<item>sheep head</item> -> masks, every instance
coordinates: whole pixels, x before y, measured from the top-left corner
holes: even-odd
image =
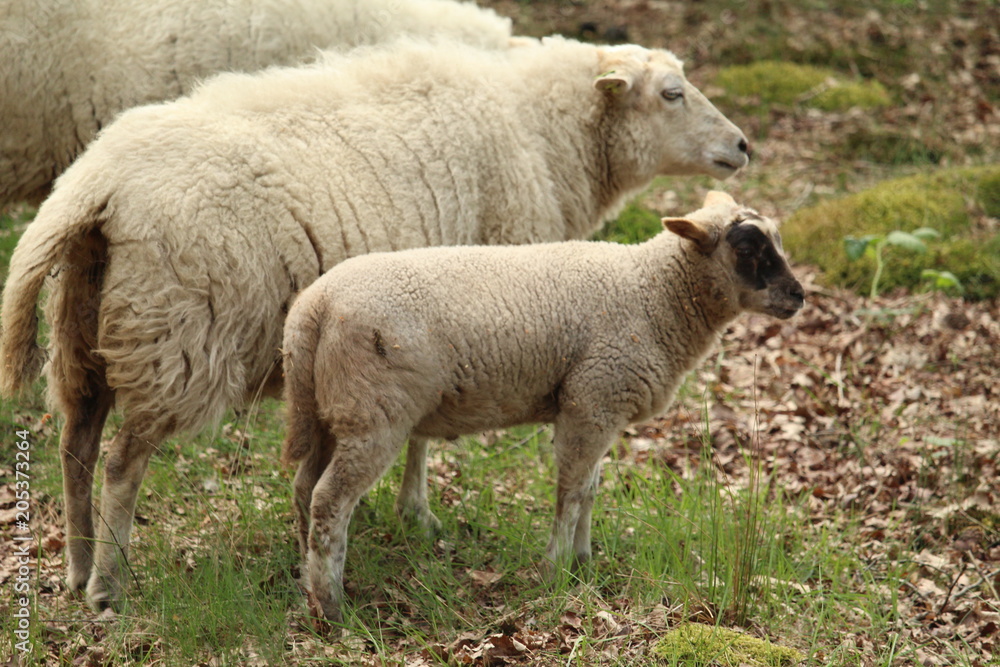
[[[663,223],[666,229],[691,242],[698,252],[712,263],[711,274],[716,275],[720,272],[735,295],[741,309],[787,319],[796,313],[804,304],[804,290],[792,273],[784,254],[776,222],[759,214],[752,209],[740,205],[725,193],[711,192],[706,198],[703,208],[683,218],[664,218]]]
[[[682,62],[670,51],[646,49],[635,45],[598,48],[599,73],[593,86],[604,95],[613,114],[612,124],[620,139],[621,158],[637,166],[644,177],[698,173],[724,179],[734,174],[749,162],[749,147],[745,134],[730,121],[685,77]]]

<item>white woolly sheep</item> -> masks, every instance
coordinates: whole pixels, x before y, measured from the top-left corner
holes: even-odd
[[[533,422],[554,422],[554,454],[558,475],[555,521],[546,554],[550,564],[589,560],[591,512],[603,456],[626,424],[655,415],[669,404],[682,378],[709,351],[728,322],[746,310],[788,319],[803,305],[803,291],[782,255],[775,224],[722,193],[711,193],[700,210],[683,219],[663,219],[668,231],[636,247],[579,241],[529,246],[434,248],[366,255],[341,263],[302,292],[288,315],[283,343],[288,424],[283,459],[300,463],[294,487],[313,611],[336,623],[341,620],[342,582],[349,519],[358,500],[394,461],[409,436],[442,438]],[[423,476],[424,460],[410,457],[400,497],[409,503],[420,497],[417,515],[430,516],[425,492],[406,487]]]
[[[0,388],[9,395],[36,377],[44,357],[37,340],[36,303],[47,276],[52,276],[47,311],[53,353],[47,369],[50,397],[65,416],[62,438],[70,588],[86,586],[92,605],[101,606],[117,596],[138,487],[152,452],[173,433],[194,431],[221,418],[226,409],[280,385],[280,346],[284,317],[295,294],[332,266],[353,255],[431,245],[524,243],[586,237],[657,174],[705,173],[725,178],[747,162],[745,137],[683,77],[680,63],[671,53],[636,47],[598,47],[556,38],[504,51],[406,41],[357,51],[313,66],[218,76],[187,99],[128,110],[64,173],[14,251],[0,315]],[[91,515],[91,489],[102,425],[113,403],[125,418],[108,451],[96,540]]]
[[[143,0],[75,0],[71,2],[39,2],[35,0],[0,0],[0,121],[0,207],[22,200],[37,204],[48,192],[53,180],[120,111],[137,105],[173,99],[190,92],[200,79],[223,71],[255,71],[270,65],[291,65],[314,59],[320,48],[346,47],[379,42],[401,35],[447,35],[478,46],[506,48],[510,37],[510,20],[487,10],[449,0]]]

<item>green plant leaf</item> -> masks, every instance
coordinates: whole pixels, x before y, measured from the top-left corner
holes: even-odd
[[[855,261],[861,258],[869,244],[869,237],[857,238],[850,236],[844,237],[844,243],[845,251],[850,261]]]
[[[919,238],[913,234],[897,230],[889,232],[886,238],[886,243],[904,248],[913,252],[921,253],[925,253],[927,249],[925,243]]]
[[[911,232],[912,235],[923,240],[935,238],[941,238],[942,234],[935,229],[928,227],[921,227]]]
[[[959,278],[949,271],[940,271],[932,269],[926,269],[921,272],[921,278],[925,280],[930,280],[932,284],[932,288],[941,290],[954,289],[961,293],[965,291]]]

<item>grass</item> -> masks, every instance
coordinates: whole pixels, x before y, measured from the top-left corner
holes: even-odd
[[[294,578],[298,560],[291,517],[289,472],[277,466],[280,406],[267,401],[252,422],[234,416],[218,433],[171,441],[153,461],[141,494],[131,560],[139,583],[128,586],[128,601],[115,624],[93,624],[81,601],[44,595],[36,612],[49,629],[40,639],[63,633],[61,660],[73,661],[85,647],[100,641],[105,658],[117,664],[195,664],[214,659],[213,664],[283,664],[305,654],[346,665],[377,655],[388,660],[417,657],[448,646],[465,633],[478,638],[510,630],[527,617],[539,629],[560,627],[568,613],[583,619],[582,634],[598,648],[601,640],[592,624],[602,610],[640,618],[665,605],[673,618],[713,624],[728,622],[738,592],[734,582],[745,545],[738,540],[750,491],[729,486],[717,476],[709,446],[693,452],[686,473],[649,460],[641,466],[626,455],[608,461],[595,513],[595,560],[578,573],[547,583],[534,570],[547,540],[554,492],[548,430],[516,429],[491,446],[474,437],[439,446],[432,452],[433,508],[444,524],[443,538],[431,544],[399,524],[392,507],[400,476],[400,464],[370,492],[353,519],[346,573],[348,595],[347,640],[326,646],[309,631],[302,596]],[[890,627],[880,596],[857,595],[855,579],[865,568],[830,529],[802,522],[802,501],[773,493],[765,483],[755,493],[770,493],[765,502],[753,501],[760,538],[755,566],[745,580],[752,593],[747,611],[757,627],[782,627],[797,619],[796,650],[815,653],[830,642],[826,625],[834,620]],[[35,444],[35,478],[48,481],[36,503],[57,504],[58,461],[55,432],[50,428]],[[557,646],[537,652],[539,659],[560,659]],[[41,558],[59,558],[58,550]]]
[[[608,461],[595,512],[595,559],[581,572],[547,584],[534,569],[547,540],[554,492],[548,430],[516,429],[489,446],[476,437],[436,445],[431,459],[432,507],[445,524],[442,538],[430,544],[399,523],[392,507],[400,476],[400,464],[370,492],[353,519],[347,567],[348,635],[341,643],[326,644],[311,633],[295,576],[298,562],[290,504],[290,474],[275,463],[280,437],[280,405],[266,401],[253,418],[232,416],[217,432],[171,441],[152,462],[140,499],[131,563],[139,581],[128,586],[128,603],[115,623],[96,622],[80,601],[52,592],[53,583],[40,578],[36,629],[39,646],[59,646],[48,658],[68,664],[100,648],[101,664],[299,664],[311,661],[355,665],[371,659],[416,661],[454,646],[458,638],[567,628],[567,618],[578,618],[577,664],[593,664],[605,644],[600,618],[610,615],[632,624],[655,618],[720,626],[732,625],[739,559],[747,547],[739,540],[747,508],[756,508],[757,558],[748,580],[750,632],[810,656],[807,664],[855,666],[866,648],[843,643],[843,627],[893,639],[898,623],[895,583],[910,579],[915,566],[871,559],[862,547],[862,521],[847,509],[818,523],[809,520],[808,496],[787,497],[763,478],[754,492],[717,475],[706,433],[679,446],[687,462],[679,469],[658,459],[641,460],[623,441]],[[33,501],[54,522],[60,495],[55,425],[51,422],[34,434]],[[22,404],[3,404],[6,426],[37,424],[42,411],[36,397]],[[882,646],[876,664],[890,665],[914,646],[900,639]],[[565,648],[556,643],[534,649],[533,658],[546,665],[565,662]],[[64,575],[58,547],[41,555],[47,574]],[[885,428],[874,422],[855,439],[874,442],[886,438]],[[705,403],[696,386],[687,386],[680,401],[696,409]],[[666,655],[659,664],[714,664]],[[662,630],[640,634],[633,642],[656,640]],[[10,618],[4,617],[0,636],[10,637]]]
[[[21,208],[0,215],[0,281],[5,281],[10,258],[24,228],[34,217],[36,211],[31,208]]]

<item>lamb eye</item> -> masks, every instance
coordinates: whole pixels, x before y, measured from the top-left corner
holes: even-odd
[[[742,258],[746,258],[754,256],[755,252],[754,248],[747,246],[740,246],[735,249],[737,255]]]
[[[670,89],[665,89],[661,92],[661,96],[668,101],[675,101],[679,99],[683,98],[684,94],[682,89],[676,88],[668,88]]]

